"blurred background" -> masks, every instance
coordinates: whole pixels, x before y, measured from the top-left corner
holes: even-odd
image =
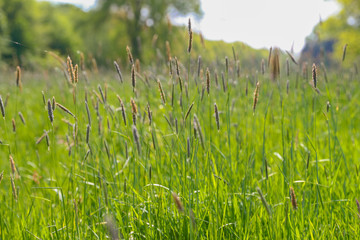
[[[276,0],[272,1],[262,0],[247,1],[241,0],[224,0],[220,2],[215,0],[96,0],[53,0],[49,1],[23,0],[0,0],[0,68],[19,65],[32,70],[52,66],[56,60],[47,52],[51,51],[62,57],[69,55],[74,59],[79,59],[81,55],[85,56],[85,65],[90,68],[95,62],[99,68],[113,68],[112,62],[116,60],[121,64],[126,64],[126,46],[131,47],[133,56],[145,64],[152,64],[166,59],[166,40],[170,43],[171,53],[180,59],[187,57],[187,21],[191,17],[194,34],[194,43],[193,50],[194,58],[201,54],[203,61],[216,61],[226,55],[231,56],[233,46],[239,56],[242,67],[257,68],[262,58],[266,58],[270,46],[276,46],[293,53],[300,62],[304,59],[311,59],[315,62],[323,61],[328,65],[337,66],[341,58],[344,45],[349,44],[345,64],[351,66],[359,60],[360,52],[360,0]]]

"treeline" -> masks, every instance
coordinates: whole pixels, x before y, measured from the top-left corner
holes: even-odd
[[[303,50],[301,60],[310,59],[313,61],[318,63],[323,62],[328,66],[335,67],[352,68],[354,74],[358,74],[358,66],[360,62],[360,46],[359,42],[360,36],[360,0],[337,0],[341,7],[341,10],[336,14],[324,20],[320,19],[319,23],[315,26],[311,35],[307,39],[305,48]]]
[[[106,68],[113,67],[113,60],[117,61],[122,65],[127,64],[126,46],[132,47],[135,56],[140,62],[148,65],[166,63],[167,55],[166,42],[169,42],[170,53],[181,61],[188,59],[187,50],[188,39],[186,26],[180,27],[172,25],[168,17],[142,19],[143,15],[138,18],[142,21],[136,24],[138,29],[135,33],[132,28],[135,17],[128,14],[131,6],[103,7],[107,1],[99,1],[98,6],[89,11],[85,11],[73,5],[67,4],[52,4],[48,2],[29,0],[0,0],[0,60],[2,68],[19,65],[26,68],[34,70],[45,67],[53,66],[56,61],[50,51],[64,58],[69,55],[77,62],[83,54],[86,67],[93,67],[95,63],[99,68]],[[218,55],[222,57],[217,61],[223,61],[223,56],[233,57],[233,47],[240,66],[245,68],[258,69],[262,58],[266,58],[267,50],[255,50],[244,44],[240,43],[229,44],[221,41],[206,41],[199,32],[194,34],[192,58],[196,60],[198,55],[202,55],[202,61],[207,64],[213,64]],[[181,12],[188,12],[192,9],[188,7]],[[201,15],[199,9],[194,7],[192,11],[197,11]],[[145,10],[149,6],[143,6]],[[152,15],[157,16],[156,12]]]

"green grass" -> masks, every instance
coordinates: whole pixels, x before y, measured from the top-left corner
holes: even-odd
[[[4,100],[10,94],[6,110],[6,118],[0,122],[0,154],[1,158],[0,171],[4,171],[4,177],[0,185],[0,239],[104,239],[111,236],[107,228],[115,228],[120,238],[129,239],[319,239],[356,239],[360,232],[360,223],[355,199],[360,197],[358,168],[360,155],[359,80],[348,78],[347,71],[328,73],[330,82],[326,83],[319,70],[318,84],[321,94],[317,94],[307,80],[297,76],[294,64],[289,78],[283,76],[275,83],[267,75],[255,75],[255,69],[242,69],[240,77],[235,76],[234,63],[231,59],[229,73],[225,69],[225,60],[218,66],[204,66],[203,80],[196,79],[197,75],[197,57],[193,56],[189,68],[180,72],[183,82],[188,84],[188,96],[184,86],[181,94],[175,71],[171,80],[166,64],[148,67],[149,85],[137,77],[136,93],[131,89],[130,68],[123,69],[124,83],[118,81],[115,71],[96,75],[89,72],[89,84],[81,74],[75,92],[77,101],[73,101],[73,88],[59,72],[51,71],[47,74],[23,73],[23,91],[19,93],[12,74],[3,75],[0,94]],[[63,105],[76,115],[75,119],[57,107],[54,112],[54,123],[50,123],[46,106],[43,102],[41,91],[44,91],[46,100],[55,96],[57,102]],[[130,98],[135,99],[138,109],[136,129],[139,135],[140,146],[138,150],[133,134]],[[9,149],[16,165],[15,183],[18,199],[13,198],[10,175]],[[107,98],[105,104],[99,103],[99,116],[95,108],[98,99],[93,90],[99,93],[98,84],[104,89],[107,83]],[[90,145],[85,144],[88,120],[85,105],[86,92],[91,114]],[[206,67],[210,68],[211,78],[210,96],[205,90],[202,98]],[[253,112],[253,93],[255,89],[255,78],[260,82],[259,100]],[[120,96],[126,107],[127,125],[124,124],[116,95]],[[162,104],[156,79],[161,81],[166,97],[166,105]],[[294,210],[290,201],[290,187],[294,187],[298,208]],[[178,211],[171,192],[178,194],[185,211]],[[202,134],[202,138],[194,134],[194,117],[196,113]],[[221,130],[217,130],[214,112],[214,103],[218,105]],[[36,141],[45,131],[49,131],[50,147],[45,138],[36,146]],[[225,73],[227,92],[222,89],[221,72]],[[150,126],[147,112],[148,103],[152,112],[152,123]],[[185,113],[193,101],[193,108],[184,122]],[[18,111],[25,116],[26,126],[19,120]],[[76,131],[61,119],[76,123]],[[218,73],[219,87],[214,82],[214,70]],[[289,94],[285,93],[287,78],[290,82]],[[12,130],[12,117],[16,122],[16,134]],[[187,67],[189,59],[179,59]],[[182,106],[178,105],[182,93]],[[327,113],[327,100],[331,105]],[[185,77],[188,69],[191,77]],[[172,93],[172,81],[176,84]],[[258,192],[263,193],[263,202]]]

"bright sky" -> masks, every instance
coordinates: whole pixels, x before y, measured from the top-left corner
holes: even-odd
[[[324,20],[331,15],[336,13],[341,9],[334,0],[230,0],[201,0],[202,7],[204,14],[203,18],[199,22],[192,20],[193,29],[196,31],[201,31],[206,39],[215,40],[223,40],[227,42],[240,41],[244,42],[255,48],[260,48],[274,46],[290,50],[293,43],[295,52],[300,52],[304,45],[305,39],[312,31],[313,27],[319,22],[320,17]],[[49,0],[55,2],[64,2],[73,3],[85,9],[87,9],[94,5],[95,0]],[[175,24],[187,24],[187,17],[174,19]]]

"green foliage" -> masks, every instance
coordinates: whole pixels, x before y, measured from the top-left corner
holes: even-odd
[[[308,42],[316,42],[320,43],[329,40],[334,40],[335,43],[333,52],[330,53],[331,55],[333,66],[340,65],[347,67],[351,67],[359,61],[360,48],[357,43],[360,35],[360,2],[356,0],[337,0],[342,6],[343,9],[336,15],[330,17],[316,26],[313,32],[312,37],[308,38]],[[347,48],[345,61],[342,63],[343,49],[347,43]]]

